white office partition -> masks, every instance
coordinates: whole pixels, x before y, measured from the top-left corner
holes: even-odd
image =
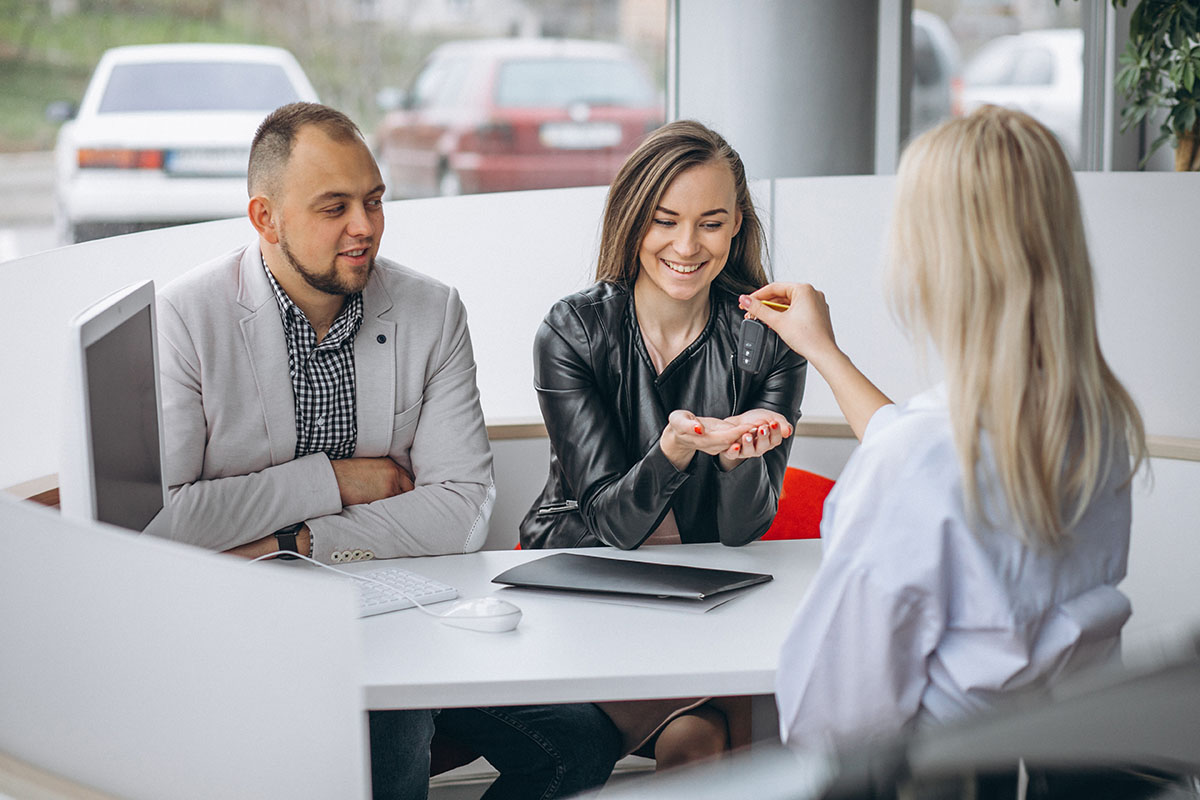
[[[1078,173],[1077,178],[1096,278],[1101,342],[1110,364],[1138,402],[1150,433],[1165,436],[1200,438],[1200,414],[1195,413],[1195,398],[1200,396],[1200,318],[1195,309],[1200,293],[1200,247],[1197,242],[1195,218],[1200,182],[1194,174]],[[839,344],[884,391],[901,401],[937,380],[936,359],[923,361],[889,314],[882,289],[887,227],[891,215],[894,178],[882,176],[781,179],[775,181],[776,222],[775,237],[776,275],[784,279],[810,282],[827,293]],[[821,417],[839,414],[825,383],[811,373],[804,413]]]
[[[1133,395],[1144,416],[1148,432],[1161,436],[1200,438],[1200,415],[1195,408],[1200,392],[1200,237],[1196,212],[1200,205],[1200,176],[1193,173],[1118,173],[1079,173],[1077,177],[1097,282],[1098,322],[1102,345],[1111,367]]]
[[[1134,613],[1124,629],[1124,650],[1132,660],[1150,660],[1170,654],[1171,649],[1200,633],[1200,493],[1200,461],[1154,458],[1149,463],[1150,472],[1136,477],[1133,486],[1133,517],[1127,578],[1120,587],[1131,599]]]
[[[67,246],[0,264],[0,285],[4,286],[4,313],[0,317],[0,335],[8,344],[0,350],[0,372],[7,386],[0,399],[0,487],[5,487],[58,471],[68,325],[74,315],[101,298],[133,282],[150,278],[159,288],[194,265],[250,239],[254,232],[247,218],[162,229]]]
[[[381,254],[457,287],[468,311],[484,411],[489,423],[541,419],[532,383],[532,345],[538,325],[553,302],[592,283],[606,187],[580,188],[388,202]],[[6,314],[0,317],[0,335],[14,345],[0,349],[0,371],[14,388],[0,397],[0,488],[57,472],[67,322],[76,312],[107,294],[138,279],[151,278],[160,288],[193,266],[256,239],[248,220],[236,219],[133,234],[69,246],[0,264],[0,278],[6,287]],[[751,186],[770,224],[770,182],[757,182]]]
[[[606,187],[589,187],[396,202],[386,205],[386,227],[381,254],[456,287],[467,308],[484,411],[489,422],[513,419],[540,419],[532,378],[532,346],[537,327],[553,302],[592,283]]]
[[[591,282],[606,189],[593,187],[389,202],[382,254],[457,286],[468,309],[485,415],[490,423],[540,418],[532,383],[532,343],[538,324],[553,301]],[[1078,178],[1097,276],[1102,343],[1113,367],[1138,400],[1152,435],[1200,437],[1200,417],[1192,408],[1200,390],[1200,317],[1191,309],[1200,293],[1200,257],[1191,218],[1200,187],[1194,174],[1079,173]],[[152,278],[161,286],[193,265],[254,238],[246,220],[232,220],[130,235],[68,247],[0,264],[8,302],[0,323],[0,336],[11,345],[0,349],[0,371],[10,388],[0,398],[0,488],[57,472],[66,320],[90,302],[136,279]],[[883,258],[895,179],[886,175],[781,179],[755,182],[751,187],[769,233],[776,278],[812,282],[828,294],[840,344],[884,390],[903,400],[939,379],[936,358],[924,365],[887,310],[883,288]],[[835,477],[853,445],[844,439],[805,439],[794,446],[791,463]],[[537,463],[498,501],[496,517],[507,547],[520,515],[544,480],[544,463]],[[802,411],[807,419],[841,417],[827,385],[811,371]],[[523,461],[531,449],[513,446],[513,459]],[[499,445],[498,464],[510,455]]]
[[[363,654],[354,588],[340,579],[320,577],[286,565],[257,564],[106,526],[69,521],[54,511],[0,496],[0,750],[41,769],[119,798],[165,800],[176,798],[365,798],[369,781],[363,689]]]
[[[840,347],[883,389],[897,399],[907,398],[938,379],[935,359],[922,366],[907,335],[896,325],[885,300],[883,271],[886,231],[891,216],[894,179],[891,175],[781,179],[775,181],[776,223],[774,237],[775,276],[780,280],[810,283],[825,293]],[[813,370],[809,370],[802,410],[805,417],[842,417],[827,383]]]
[[[1200,254],[1194,220],[1200,182],[1194,174],[1078,173],[1077,177],[1096,279],[1099,335],[1109,364],[1139,404],[1149,434],[1162,437],[1200,438],[1200,414],[1195,411],[1200,389],[1200,316],[1195,309],[1200,293]],[[938,380],[936,357],[922,358],[891,316],[884,295],[886,228],[892,212],[893,177],[863,177],[780,179],[775,182],[775,273],[782,279],[810,282],[827,293],[839,344],[884,391],[901,402]],[[1126,629],[1126,652],[1136,659],[1179,641],[1184,634],[1200,629],[1200,593],[1195,588],[1200,569],[1200,462],[1155,457],[1150,464],[1152,483],[1144,475],[1135,480],[1133,522],[1128,578],[1121,586],[1133,601],[1134,613]],[[801,439],[795,443],[791,463],[836,477],[843,440]],[[826,383],[810,370],[803,408],[806,417],[841,416]]]

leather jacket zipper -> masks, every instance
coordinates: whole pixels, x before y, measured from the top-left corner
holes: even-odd
[[[550,515],[564,513],[578,510],[578,502],[573,500],[570,500],[538,507],[537,515]]]

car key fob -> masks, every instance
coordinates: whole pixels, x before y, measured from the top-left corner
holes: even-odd
[[[744,318],[741,324],[740,338],[737,356],[737,364],[740,369],[752,374],[758,373],[762,365],[766,326],[756,319]]]

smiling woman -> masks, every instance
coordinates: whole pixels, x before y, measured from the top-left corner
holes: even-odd
[[[663,544],[715,542],[737,547],[761,537],[774,518],[804,385],[806,362],[772,337],[763,342],[764,367],[753,374],[733,367],[742,320],[736,294],[765,284],[763,230],[748,191],[742,160],[722,137],[699,123],[681,120],[658,129],[632,154],[614,178],[605,208],[595,286],[560,300],[548,313],[535,339],[535,385],[552,450],[546,486],[520,525],[525,548],[611,545],[624,549]],[[746,698],[690,698],[602,705],[622,733],[626,751],[654,757],[661,769],[716,755],[749,742]]]
[[[761,536],[773,517],[804,382],[805,362],[770,338],[764,345],[767,368],[755,375],[732,369],[741,323],[736,296],[765,284],[763,230],[749,193],[741,158],[719,135],[697,122],[681,120],[655,131],[627,160],[615,178],[606,204],[594,287],[561,300],[548,314],[535,341],[535,383],[554,452],[546,488],[521,525],[522,544],[532,548],[605,544],[630,549],[649,541],[714,541],[738,546]],[[588,436],[580,439],[579,425],[588,425]]]
[[[699,331],[670,331],[666,318],[687,315],[696,326],[703,327],[708,288],[725,266],[733,238],[741,228],[741,214],[737,207],[737,196],[732,173],[724,164],[713,162],[689,168],[670,184],[657,207],[653,220],[639,247],[639,271],[635,283],[635,296],[641,311],[640,322],[644,338],[664,355],[672,355],[655,365],[659,372]],[[678,333],[683,341],[668,342],[673,333]]]

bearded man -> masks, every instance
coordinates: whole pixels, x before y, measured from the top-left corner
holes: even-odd
[[[495,494],[490,450],[480,404],[465,309],[455,289],[377,256],[384,225],[384,182],[358,127],[342,113],[316,103],[293,103],[270,113],[254,136],[248,167],[249,215],[259,240],[191,270],[164,288],[158,299],[164,431],[173,539],[247,558],[288,550],[325,563],[476,551],[485,541]],[[601,785],[619,756],[619,733],[591,703],[554,706],[369,712],[374,797],[425,798],[432,736],[436,731],[488,759],[500,772],[487,797],[559,797]],[[266,680],[286,679],[286,665],[264,665]],[[299,764],[320,743],[297,743]],[[297,702],[320,687],[296,686]]]

